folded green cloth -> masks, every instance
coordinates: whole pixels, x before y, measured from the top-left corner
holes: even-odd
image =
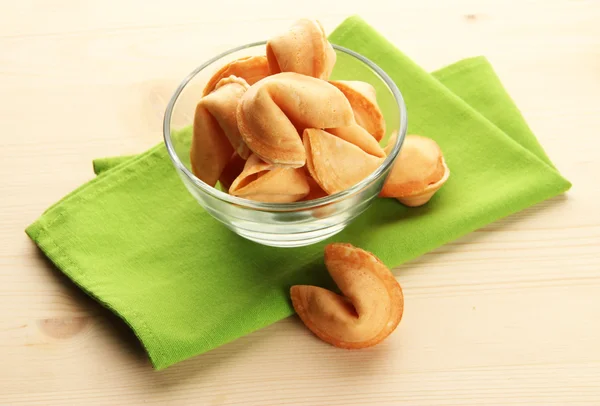
[[[463,61],[430,75],[398,50],[358,17],[351,17],[331,34],[331,41],[365,55],[388,73],[403,92],[409,112],[409,131],[433,138],[440,144],[451,172],[450,179],[426,206],[409,210],[393,199],[380,199],[345,230],[328,241],[308,247],[285,249],[262,246],[238,237],[207,214],[187,192],[171,164],[164,147],[160,145],[138,156],[94,161],[95,171],[101,174],[48,209],[26,232],[59,269],[90,295],[117,314],[131,327],[146,349],[155,368],[160,369],[214,348],[293,314],[288,297],[289,286],[300,283],[333,286],[322,261],[324,244],[334,241],[349,242],[377,254],[389,267],[394,267],[496,220],[568,190],[571,185],[553,167],[486,60],[480,57]]]

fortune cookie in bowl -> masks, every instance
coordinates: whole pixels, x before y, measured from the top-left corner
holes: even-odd
[[[306,178],[309,185],[309,193],[301,200],[306,201],[313,200],[321,198],[328,196],[328,195],[310,175],[311,174],[306,172]]]
[[[303,141],[306,152],[306,165],[312,177],[324,191],[331,195],[350,188],[364,179],[383,163],[384,158],[372,155],[366,152],[359,147],[341,138],[323,130],[313,128],[307,129],[303,132]]]
[[[356,121],[359,125],[368,131],[377,141],[381,141],[385,133],[386,126],[383,114],[378,106],[376,98],[376,92],[373,86],[369,83],[358,81],[331,81],[332,84],[342,91],[349,101],[352,107]]]
[[[197,105],[194,118],[193,135],[190,157],[192,170],[197,177],[211,186],[215,185],[221,174],[235,151],[242,157],[249,156],[250,152],[244,143],[240,135],[237,123],[236,108],[240,99],[249,86],[243,79],[231,76],[220,81],[214,91],[200,100]]]
[[[229,189],[229,194],[251,200],[270,203],[288,203],[298,201],[308,195],[310,188],[303,168],[285,168],[277,167],[262,161],[257,155],[252,154],[246,162],[243,170],[239,176],[234,180]]]
[[[203,96],[207,95],[213,91],[221,79],[231,76],[235,76],[245,80],[250,86],[270,74],[268,63],[266,56],[249,56],[234,60],[225,65],[214,74],[208,82],[203,91]]]
[[[241,98],[237,108],[237,122],[241,137],[250,150],[266,162],[279,166],[296,168],[305,165],[306,155],[299,133],[306,128],[330,128],[348,126],[355,123],[351,106],[342,92],[328,82],[308,76],[286,72],[266,77],[249,88]]]
[[[237,154],[243,159],[247,159],[251,153],[241,137],[237,123],[236,111],[238,103],[243,95],[249,87],[248,83],[244,79],[234,76],[230,76],[219,81],[214,91],[201,99],[201,103],[211,114],[217,121],[222,130]]]
[[[229,193],[229,189],[236,178],[240,175],[244,168],[246,161],[240,157],[237,153],[234,153],[224,168],[219,178],[219,181],[224,189]]]
[[[439,145],[432,139],[416,135],[408,135],[405,139],[401,150],[393,166],[381,192],[379,196],[396,198],[403,204],[410,207],[416,207],[426,204],[448,179],[450,171],[445,162]],[[388,152],[395,142],[396,134],[390,138],[386,151]]]
[[[349,126],[327,129],[326,131],[346,141],[355,145],[368,154],[382,158],[386,158],[386,153],[379,144],[364,128],[357,124],[353,124]]]
[[[336,55],[335,51],[327,39],[324,29],[318,21],[307,19],[300,19],[292,25],[286,33],[271,38],[267,43],[266,51],[269,67],[272,74],[283,72],[294,72],[321,79],[327,80],[331,74],[336,61]]]
[[[316,286],[300,285],[292,286],[290,291],[293,307],[303,322],[317,337],[334,346],[347,349],[359,349],[373,346],[379,343],[391,334],[399,324],[403,315],[404,301],[402,289],[389,269],[377,258],[372,254],[349,244],[334,243],[325,247],[325,264],[332,278],[344,296]]]

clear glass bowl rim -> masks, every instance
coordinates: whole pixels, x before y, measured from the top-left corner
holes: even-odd
[[[176,152],[172,142],[170,124],[175,105],[179,96],[190,81],[201,71],[215,62],[230,54],[249,48],[266,45],[267,41],[257,41],[230,49],[212,58],[201,65],[188,74],[176,89],[169,102],[166,109],[163,122],[163,135],[166,148],[174,166],[196,186],[205,193],[215,198],[228,203],[255,210],[278,212],[304,210],[315,208],[328,204],[335,203],[361,190],[372,181],[376,179],[392,165],[401,148],[406,134],[408,121],[406,108],[402,94],[390,77],[378,66],[367,58],[356,52],[344,47],[335,44],[331,45],[337,50],[347,54],[361,61],[378,74],[390,89],[393,95],[400,113],[400,125],[396,142],[390,153],[379,167],[366,178],[352,187],[337,193],[313,200],[289,203],[267,203],[254,201],[230,195],[215,188],[198,179],[182,162]]]

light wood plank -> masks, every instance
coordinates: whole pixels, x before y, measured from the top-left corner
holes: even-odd
[[[0,19],[0,119],[2,126],[0,158],[0,305],[0,404],[57,405],[189,404],[194,405],[365,405],[600,404],[600,242],[599,185],[600,71],[600,4],[596,1],[539,0],[521,1],[321,1],[285,2],[224,0],[217,2],[187,1],[166,2],[66,0],[4,2]],[[93,176],[90,160],[99,156],[137,153],[161,141],[160,123],[167,100],[181,78],[209,56],[243,42],[265,38],[301,16],[319,17],[329,31],[352,13],[359,13],[424,67],[432,70],[466,56],[486,54],[556,165],[574,184],[572,192],[497,222],[395,270],[406,294],[406,314],[398,330],[379,347],[356,352],[339,351],[315,339],[294,317],[156,374],[133,335],[117,318],[85,296],[43,258],[22,231],[49,205]]]

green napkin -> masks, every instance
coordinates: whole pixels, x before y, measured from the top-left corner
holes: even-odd
[[[207,351],[293,314],[288,297],[289,286],[300,283],[333,286],[323,264],[323,246],[332,241],[349,242],[375,253],[390,267],[394,267],[496,220],[568,190],[570,185],[553,167],[485,59],[477,58],[463,61],[430,75],[398,50],[358,17],[351,17],[331,34],[331,41],[361,53],[383,68],[399,86],[406,100],[409,113],[409,131],[434,138],[440,144],[452,173],[449,181],[426,206],[410,210],[392,199],[380,199],[345,230],[328,241],[308,247],[289,249],[265,247],[238,237],[207,214],[187,192],[171,164],[164,147],[159,145],[138,156],[94,161],[95,171],[101,174],[48,209],[26,232],[59,269],[90,295],[121,317],[133,330],[144,346],[155,368],[162,369],[182,360]]]

